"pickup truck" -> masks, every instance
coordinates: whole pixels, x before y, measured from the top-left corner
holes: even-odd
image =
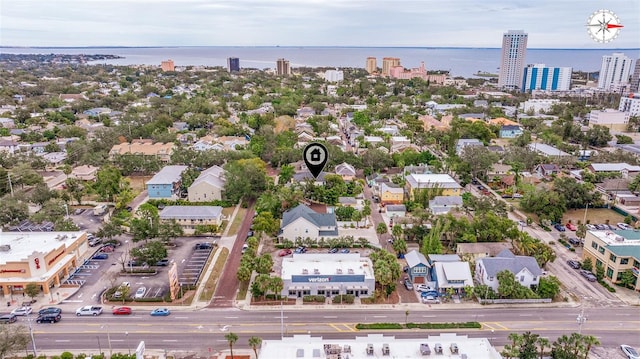
[[[83,306],[85,307],[78,308],[76,311],[76,315],[79,316],[97,316],[101,314],[103,310],[102,307],[98,306]]]

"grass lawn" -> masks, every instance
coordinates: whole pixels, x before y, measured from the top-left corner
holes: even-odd
[[[609,223],[614,225],[620,222],[624,222],[624,218],[625,217],[610,209],[602,208],[589,208],[587,211],[587,223],[600,224],[607,223],[608,219]],[[575,224],[579,222],[582,223],[584,219],[585,211],[584,209],[580,209],[576,210],[568,210],[563,216],[563,223],[566,223],[570,221]]]
[[[223,269],[230,251],[225,247],[223,247],[215,263],[211,273],[205,285],[203,290],[200,295],[199,300],[202,301],[210,301],[213,295],[221,273]],[[211,257],[212,259],[214,254],[213,253]]]
[[[240,208],[237,213],[236,216],[231,224],[227,235],[230,236],[235,236],[241,224],[245,217],[247,212],[247,208]]]

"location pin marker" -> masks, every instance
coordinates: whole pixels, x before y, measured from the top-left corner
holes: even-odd
[[[328,152],[327,148],[323,145],[319,143],[310,143],[304,148],[303,153],[303,158],[306,165],[312,175],[316,178],[320,175],[326,164],[328,159]]]

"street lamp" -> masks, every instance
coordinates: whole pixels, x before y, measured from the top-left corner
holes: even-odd
[[[128,332],[125,332],[126,344],[126,345],[128,348],[128,353],[130,357],[131,355],[131,350],[130,343],[128,341]]]
[[[99,335],[97,336],[96,336],[98,344],[99,350],[99,355],[102,355],[102,352],[100,339]]]
[[[32,325],[32,321],[33,319],[28,314],[26,319],[28,323],[28,326],[31,339],[33,348],[34,357],[38,357],[36,345],[33,330]]]
[[[586,225],[587,224],[586,220],[587,222],[587,212],[589,204],[589,202],[587,202],[585,207],[585,211],[583,221],[583,225]]]
[[[110,333],[108,325],[104,325],[100,327],[103,329],[106,329],[107,333],[108,344],[109,350],[109,357],[113,356],[112,355],[112,345],[110,337]]]

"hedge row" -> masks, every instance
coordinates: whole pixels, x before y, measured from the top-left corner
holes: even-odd
[[[398,323],[370,323],[366,324],[362,323],[358,323],[355,328],[360,330],[367,329],[403,329],[403,325]]]
[[[308,295],[303,297],[303,302],[312,303],[310,302],[323,303],[326,301],[326,297],[321,295]]]
[[[458,329],[462,328],[471,329],[480,329],[482,325],[478,322],[453,322],[449,323],[408,323],[405,325],[398,323],[358,323],[355,328],[361,330],[370,329],[417,329]]]

